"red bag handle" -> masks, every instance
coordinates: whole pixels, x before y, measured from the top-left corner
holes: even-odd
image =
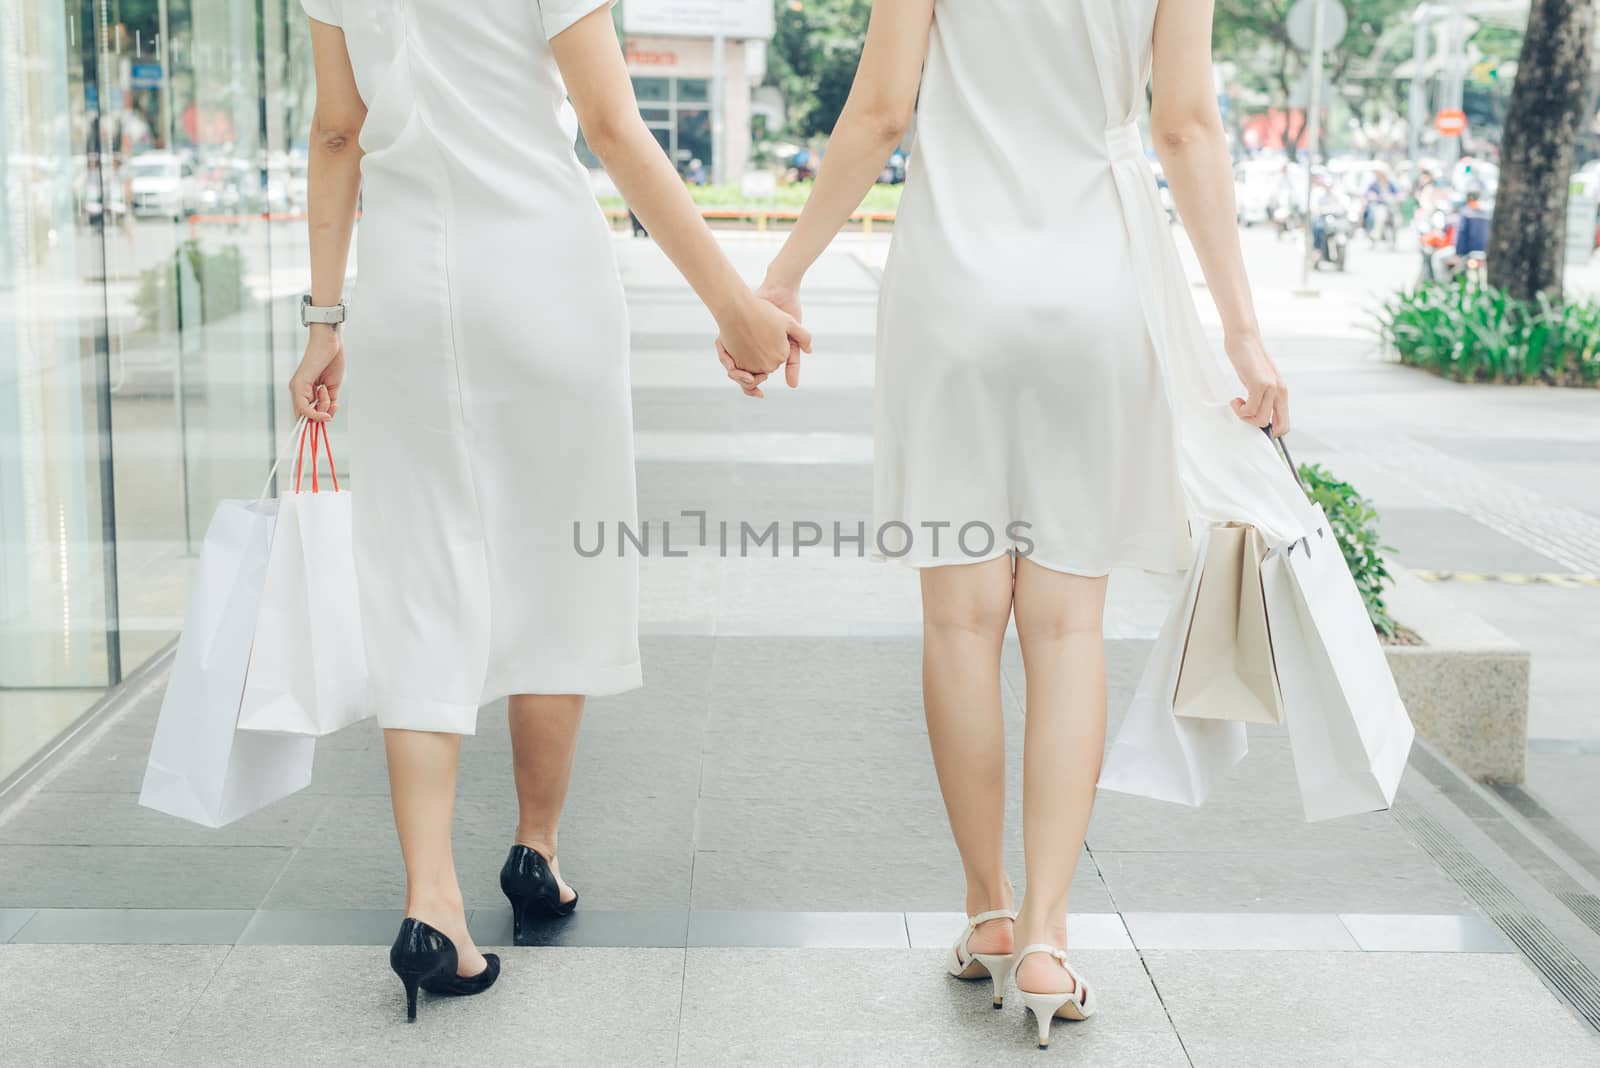
[[[311,444],[311,493],[320,492],[318,472],[318,448],[320,444],[327,459],[334,492],[339,492],[337,474],[331,451],[331,442],[327,427],[322,422],[309,421],[301,433],[295,468],[295,493],[301,492],[302,472],[306,444],[308,437]]]

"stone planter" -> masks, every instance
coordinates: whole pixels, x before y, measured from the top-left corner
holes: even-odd
[[[1440,592],[1395,566],[1395,585],[1386,597],[1393,619],[1422,637],[1424,645],[1386,647],[1387,659],[1417,731],[1464,772],[1480,782],[1521,784],[1526,778],[1531,654],[1481,619],[1464,612]]]

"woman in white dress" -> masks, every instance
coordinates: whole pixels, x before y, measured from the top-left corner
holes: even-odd
[[[574,146],[578,123],[632,208],[714,314],[732,349],[752,369],[779,367],[807,335],[788,315],[753,296],[720,250],[639,113],[606,0],[483,0],[467,9],[433,0],[303,0],[311,25],[317,87],[309,172],[312,285],[309,318],[335,321],[359,194],[360,288],[346,327],[314,322],[303,361],[289,384],[297,413],[324,423],[337,413],[347,344],[356,388],[350,414],[358,577],[375,713],[385,732],[394,810],[407,876],[405,922],[391,955],[414,1019],[417,989],[447,994],[479,993],[495,980],[499,962],[478,952],[470,937],[449,844],[461,736],[473,732],[479,706],[507,696],[520,819],[502,877],[520,943],[534,921],[569,914],[577,900],[556,865],[557,827],[568,784],[584,697],[638,687],[637,560],[610,552],[585,558],[574,545],[577,524],[633,522],[635,506],[627,315],[611,235]]]
[[[814,193],[759,292],[798,316],[801,279],[863,197],[916,114],[916,145],[882,283],[875,386],[875,508],[880,550],[922,569],[925,712],[935,764],[966,876],[968,925],[951,954],[949,971],[962,978],[993,978],[997,1005],[1013,975],[1047,1042],[1050,1019],[1087,1017],[1098,1001],[1066,962],[1068,896],[1088,825],[1106,730],[1106,680],[1101,628],[1108,573],[1116,566],[1178,572],[1189,563],[1188,519],[1205,519],[1195,501],[1236,503],[1207,483],[1206,458],[1221,455],[1245,497],[1253,480],[1285,482],[1259,426],[1288,431],[1287,392],[1260,339],[1236,233],[1230,160],[1212,86],[1210,0],[877,0],[855,85],[831,140]],[[1018,913],[1004,863],[1005,776],[999,657],[1008,620],[1014,617],[1027,674],[1024,798],[1026,897]],[[1175,198],[1221,315],[1234,378],[1205,345],[1134,120],[1153,70],[1151,129]]]

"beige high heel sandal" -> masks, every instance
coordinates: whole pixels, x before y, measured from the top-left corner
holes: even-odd
[[[1049,1046],[1051,1022],[1055,1019],[1082,1021],[1092,1016],[1097,1006],[1097,998],[1091,1005],[1089,985],[1069,966],[1066,950],[1047,944],[1030,944],[1014,956],[1012,967],[1013,977],[1027,956],[1037,953],[1044,953],[1054,958],[1073,980],[1074,988],[1070,993],[1034,993],[1018,987],[1026,1008],[1033,1012],[1038,1029],[1038,1044],[1041,1050]]]
[[[1003,919],[1016,920],[1017,912],[1006,909],[996,909],[970,917],[967,927],[952,949],[947,961],[947,971],[955,978],[967,980],[989,977],[994,985],[993,1004],[996,1009],[1002,1008],[1006,983],[1010,974],[1011,954],[978,954],[970,951],[969,943],[978,926],[989,921]]]

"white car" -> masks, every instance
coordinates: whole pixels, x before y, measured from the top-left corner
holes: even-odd
[[[152,152],[133,157],[125,167],[129,205],[135,217],[163,216],[175,220],[181,219],[187,205],[187,190],[194,177],[189,163],[170,153]]]

